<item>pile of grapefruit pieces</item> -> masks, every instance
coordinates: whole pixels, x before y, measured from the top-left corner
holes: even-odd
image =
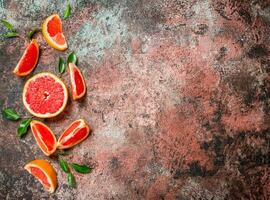
[[[68,91],[66,85],[60,78],[53,74],[48,72],[44,72],[35,75],[32,77],[25,83],[23,91],[23,103],[26,109],[34,116],[40,118],[50,118],[59,115],[66,107],[68,99]],[[65,149],[70,148],[86,139],[90,132],[90,126],[82,119],[78,119],[70,124],[57,140],[55,135],[49,127],[43,123],[37,120],[32,120],[30,124],[32,133],[39,147],[46,156],[50,156],[58,149]],[[62,51],[66,50],[68,46],[62,30],[62,24],[61,19],[57,13],[48,17],[44,22],[42,26],[42,32],[45,39],[48,44],[55,49]],[[46,190],[50,192],[54,192],[57,186],[57,175],[51,164],[45,160],[35,160],[25,165],[25,169],[39,180]],[[36,40],[32,39],[23,54],[18,64],[13,72],[18,76],[25,76],[31,73],[37,64],[39,56],[39,46]],[[73,99],[77,100],[84,96],[86,92],[85,82],[82,74],[75,62],[68,63],[70,79],[70,86],[72,93]]]

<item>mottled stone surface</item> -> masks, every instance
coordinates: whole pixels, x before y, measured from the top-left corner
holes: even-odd
[[[218,200],[251,199],[270,199],[270,118],[269,114],[270,78],[270,0],[100,0],[71,0],[72,17],[63,22],[65,34],[68,39],[69,49],[63,53],[54,50],[46,44],[40,33],[36,37],[41,47],[41,54],[38,66],[29,77],[21,78],[15,77],[12,72],[28,41],[21,38],[0,40],[0,49],[1,71],[0,78],[0,108],[11,107],[23,114],[28,115],[22,104],[21,94],[24,82],[32,75],[44,71],[54,72],[60,55],[64,57],[74,50],[79,58],[79,65],[85,77],[88,90],[85,98],[79,102],[70,101],[66,111],[56,118],[44,120],[58,136],[69,123],[78,118],[84,118],[90,123],[93,129],[92,135],[84,142],[69,151],[68,161],[91,165],[95,167],[93,173],[86,175],[75,174],[78,185],[77,189],[72,189],[67,186],[66,175],[60,171],[56,158],[46,158],[37,146],[30,132],[22,139],[16,138],[16,129],[18,123],[0,119],[0,199],[57,199],[61,200],[140,199]],[[11,22],[23,37],[34,26],[40,26],[45,17],[53,13],[62,14],[67,2],[63,1],[24,0],[0,1],[0,18],[4,18]],[[37,181],[23,169],[24,164],[35,158],[49,159],[58,172],[59,187],[54,194],[48,194]],[[66,83],[70,82],[67,73],[62,77]],[[5,31],[1,25],[0,32]]]

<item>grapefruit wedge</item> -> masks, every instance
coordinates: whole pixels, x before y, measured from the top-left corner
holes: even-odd
[[[65,108],[67,103],[68,97],[68,92],[66,87],[64,83],[56,76],[50,73],[44,72],[46,73],[40,73],[34,76],[27,81],[24,87],[23,94],[23,103],[27,110],[33,115],[37,117],[44,118],[48,118],[53,117],[61,113]]]
[[[57,176],[55,171],[52,166],[48,161],[44,160],[33,160],[24,166],[25,169],[31,174],[42,184],[45,189],[46,190],[52,193],[53,192],[54,192],[57,186]]]
[[[33,120],[30,124],[32,133],[39,147],[43,152],[46,156],[49,156],[55,152],[57,145],[57,141],[55,136],[48,126],[41,122],[36,120]]]
[[[78,119],[70,124],[66,130],[62,133],[58,140],[57,148],[60,149],[65,149],[70,148],[81,142],[85,139],[86,139],[90,132],[90,128],[87,124],[83,119]]]
[[[58,50],[63,51],[67,49],[67,43],[64,35],[62,29],[62,23],[61,19],[58,14],[54,14],[46,18],[42,26],[42,32],[45,39],[48,44],[52,47]]]
[[[13,73],[17,75],[18,76],[25,76],[31,73],[35,67],[38,61],[39,53],[39,48],[38,44],[34,38],[27,47],[19,61],[17,65],[13,71]]]
[[[72,94],[74,100],[75,100],[79,99],[85,95],[86,91],[86,87],[84,79],[82,74],[78,67],[73,63],[69,63],[69,70],[71,86]]]

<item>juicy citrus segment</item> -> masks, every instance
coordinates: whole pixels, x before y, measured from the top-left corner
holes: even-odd
[[[44,160],[33,160],[24,166],[24,168],[38,180],[43,186],[46,190],[52,193],[53,192],[54,192],[57,186],[57,176],[55,171],[52,166],[48,161]]]
[[[58,140],[57,148],[62,149],[66,149],[72,147],[81,142],[88,136],[90,132],[90,128],[89,127],[83,119],[78,119],[69,125],[67,129],[62,133]]]
[[[42,32],[45,39],[48,44],[55,49],[63,51],[63,50],[67,49],[67,43],[64,35],[62,29],[62,24],[61,19],[57,13],[46,18],[42,26]]]
[[[84,79],[81,72],[78,67],[74,64],[73,63],[69,63],[69,70],[71,85],[72,95],[74,100],[76,100],[84,96],[86,92],[86,88]]]
[[[45,174],[44,174],[42,170],[36,167],[31,167],[29,168],[32,175],[33,175],[40,180],[44,187],[48,190],[50,187],[50,183],[49,183],[47,178]]]
[[[50,128],[43,123],[39,121],[35,120],[33,120],[30,124],[32,132],[33,135],[38,145],[45,155],[49,156],[55,152],[57,144],[56,138],[54,134],[50,129]]]
[[[33,39],[24,52],[17,65],[13,71],[13,73],[19,76],[25,76],[31,73],[35,67],[38,61],[39,53],[39,48],[38,44],[35,39]]]
[[[59,33],[62,33],[62,25],[61,20],[58,15],[52,15],[51,18],[49,17],[47,18],[50,18],[50,20],[48,20],[47,26],[47,30],[51,37],[53,37]]]
[[[24,87],[23,94],[23,102],[28,111],[33,115],[37,117],[44,118],[48,118],[53,117],[59,114],[63,111],[66,106],[68,98],[68,92],[66,87],[64,83],[56,76],[50,73],[41,73],[34,76],[27,81]]]

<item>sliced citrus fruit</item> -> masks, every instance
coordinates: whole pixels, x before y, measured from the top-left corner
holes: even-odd
[[[89,135],[90,131],[90,129],[86,122],[82,119],[78,119],[70,124],[66,130],[62,133],[58,140],[58,143],[57,148],[60,149],[65,149],[70,148],[79,143],[83,141]]]
[[[44,160],[33,160],[24,166],[24,168],[38,180],[43,186],[46,190],[52,193],[53,192],[54,192],[57,186],[57,176],[55,171],[51,164],[48,161]]]
[[[71,86],[72,94],[74,100],[76,100],[84,96],[86,92],[86,87],[84,79],[81,72],[78,67],[74,64],[73,63],[69,63],[69,70]]]
[[[27,81],[24,87],[23,94],[23,101],[24,105],[31,114],[37,117],[44,118],[48,118],[53,117],[59,114],[63,111],[66,106],[68,98],[68,92],[66,87],[64,83],[56,76],[50,73],[40,73],[34,76]]]
[[[27,47],[17,65],[13,71],[13,73],[19,76],[25,76],[31,73],[35,67],[38,61],[39,53],[39,48],[38,44],[34,38],[29,45]]]
[[[42,32],[45,39],[48,44],[52,47],[58,50],[63,51],[66,49],[67,49],[67,43],[64,35],[62,29],[62,23],[61,19],[58,14],[54,14],[46,18],[42,26]]]
[[[36,120],[33,120],[30,124],[32,133],[38,145],[45,155],[49,156],[55,152],[57,145],[57,141],[55,136],[48,126],[41,122]]]

